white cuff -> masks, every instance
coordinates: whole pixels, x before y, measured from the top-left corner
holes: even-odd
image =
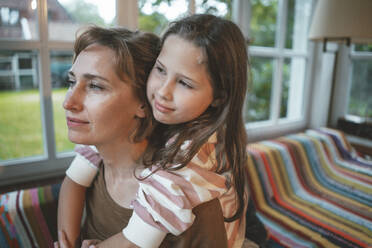
[[[86,187],[90,186],[96,174],[97,174],[98,168],[90,163],[89,161],[82,156],[78,154],[79,155],[76,155],[70,166],[66,172],[66,175],[72,180],[76,183]]]
[[[133,211],[132,215],[127,226],[122,230],[123,235],[130,241],[136,245],[143,248],[155,248],[159,247],[165,237],[167,233],[164,232],[150,225],[145,222]]]

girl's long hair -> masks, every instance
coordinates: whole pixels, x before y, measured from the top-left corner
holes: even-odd
[[[217,136],[216,154],[218,163],[217,168],[217,173],[231,171],[233,175],[233,184],[236,190],[238,198],[238,207],[236,212],[233,216],[225,217],[225,221],[233,221],[240,217],[244,209],[244,199],[245,177],[244,169],[247,161],[246,152],[247,138],[242,113],[247,87],[247,73],[248,59],[245,39],[237,25],[230,21],[209,14],[201,14],[184,18],[171,24],[162,37],[162,45],[169,35],[176,35],[192,43],[204,52],[206,65],[212,84],[215,106],[211,106],[199,117],[189,122],[176,125],[167,125],[161,124],[157,125],[149,140],[149,149],[144,158],[145,165],[159,164],[162,169],[169,170],[176,170],[186,166],[212,134],[216,132]],[[186,151],[181,151],[181,146],[187,140],[192,140],[191,144]],[[165,147],[165,145],[169,139],[175,137],[175,141]],[[179,164],[178,167],[168,168],[169,164]]]

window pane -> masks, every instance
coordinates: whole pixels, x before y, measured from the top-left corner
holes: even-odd
[[[169,22],[177,19],[182,17],[186,15],[188,10],[188,1],[186,0],[139,0],[139,29],[155,33],[159,35],[167,26]]]
[[[0,58],[1,64],[7,64],[0,67],[0,156],[0,160],[12,159],[43,154],[43,141],[41,123],[39,86],[38,67],[37,63],[38,59],[37,53],[32,51],[8,51],[0,50]],[[22,69],[19,64],[20,58],[31,60],[32,68],[26,69]]]
[[[196,13],[206,13],[215,15],[226,18],[226,19],[231,20],[232,10],[232,1],[216,0],[211,0],[207,1],[203,0],[196,0]]]
[[[312,6],[312,0],[288,0],[287,28],[285,46],[286,48],[291,49],[303,51],[307,51],[308,37],[308,32],[310,24],[310,18]]]
[[[52,1],[48,0],[48,15],[49,35],[49,39],[53,40],[72,41],[75,39],[75,34],[78,29],[88,24],[93,24],[101,26],[109,26],[113,25],[116,11],[115,6],[115,0],[107,0],[103,1],[95,0],[62,0]]]
[[[358,44],[356,45],[355,45],[354,49],[355,51],[368,52],[372,52],[372,44]]]
[[[37,0],[15,0],[9,1],[0,1],[0,39],[12,39],[29,40],[33,40],[38,39],[39,36],[37,30]]]
[[[253,57],[251,66],[252,74],[252,83],[249,87],[247,99],[247,104],[245,120],[249,122],[256,121],[268,120],[270,115],[270,105],[271,93],[273,74],[273,59],[269,58]]]
[[[372,118],[372,60],[353,60],[352,75],[351,79],[352,81],[350,93],[349,97],[348,114],[352,115],[356,115],[362,117]]]
[[[257,46],[274,47],[275,45],[275,40],[276,20],[278,4],[278,0],[251,0],[251,8],[252,6],[251,13],[252,13],[250,27],[251,28],[250,37],[253,46]]]
[[[306,63],[304,58],[285,58],[283,65],[283,73],[282,90],[281,103],[280,114],[280,118],[298,118],[302,116],[303,112],[303,101],[304,91],[303,93],[305,70],[305,63]]]
[[[68,87],[67,80],[67,74],[71,66],[73,54],[71,51],[51,51],[50,62],[51,60],[51,74],[53,90],[52,91],[53,106],[54,122],[56,145],[57,152],[61,152],[66,151],[73,150],[74,144],[69,141],[67,137],[67,127],[65,117],[65,113],[62,104]]]

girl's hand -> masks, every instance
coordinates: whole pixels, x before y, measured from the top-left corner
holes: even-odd
[[[54,242],[54,248],[72,248],[72,247],[69,243],[66,237],[66,234],[62,231],[58,231],[58,241]]]
[[[100,243],[101,241],[97,239],[92,239],[88,240],[84,240],[82,243],[82,244],[81,248],[96,248],[96,245]]]

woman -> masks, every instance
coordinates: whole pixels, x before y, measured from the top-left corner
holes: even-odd
[[[96,238],[104,240],[121,231],[132,214],[131,201],[135,198],[138,187],[138,182],[133,173],[139,166],[142,154],[146,150],[147,142],[145,138],[152,128],[152,118],[145,94],[145,82],[159,52],[159,41],[156,36],[139,32],[133,32],[123,29],[105,29],[94,27],[84,32],[76,41],[74,62],[69,74],[70,87],[63,105],[66,110],[66,118],[69,129],[68,134],[70,140],[75,143],[96,146],[103,160],[102,164],[92,186],[88,190],[86,198],[87,217],[81,233],[81,239],[89,239]],[[204,204],[194,209],[197,219],[192,227],[178,237],[167,235],[160,247],[198,247],[202,246],[211,247],[225,247],[226,239],[224,232],[223,215],[218,199]],[[62,211],[59,215],[59,230],[65,230],[68,237],[72,237],[69,232],[76,233],[76,230],[64,229],[63,224],[64,220],[73,219],[77,222],[81,219],[81,211],[75,215],[65,215]],[[72,207],[78,207],[81,202],[75,203],[65,199],[60,199],[60,205],[66,202]],[[59,245],[69,247],[75,238]],[[66,177],[61,190],[65,190],[69,179]],[[73,226],[79,228],[79,222]],[[75,190],[68,189],[69,193]]]

